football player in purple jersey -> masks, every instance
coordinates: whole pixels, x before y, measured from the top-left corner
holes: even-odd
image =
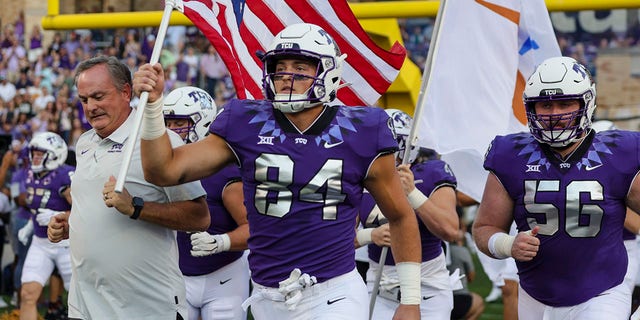
[[[247,315],[241,308],[241,303],[249,297],[249,271],[246,259],[243,255],[249,234],[246,212],[243,202],[242,185],[239,168],[233,164],[215,174],[200,180],[207,194],[207,201],[211,218],[211,223],[207,231],[192,233],[178,231],[177,238],[179,253],[179,265],[185,279],[189,319],[194,320],[200,319],[205,320],[223,319],[234,320],[245,320]],[[209,134],[209,127],[218,112],[215,102],[207,92],[199,88],[187,86],[172,90],[164,100],[163,114],[167,128],[179,134],[185,143],[195,143]]]
[[[355,267],[354,227],[364,187],[370,191],[390,223],[391,239],[402,295],[394,319],[418,319],[420,299],[420,241],[416,218],[404,194],[393,155],[397,148],[388,115],[380,108],[362,107],[328,106],[336,97],[345,58],[330,35],[316,25],[302,23],[289,26],[275,36],[262,58],[265,100],[229,100],[210,128],[211,134],[202,140],[173,149],[168,142],[161,111],[164,74],[161,65],[143,65],[134,75],[135,92],[149,91],[149,102],[144,113],[141,135],[142,160],[146,178],[160,185],[172,185],[180,182],[200,179],[218,171],[233,163],[240,166],[250,231],[248,257],[254,289],[252,295],[243,305],[249,306],[255,319],[368,319],[368,297],[366,288]]]
[[[56,266],[64,282],[64,287],[68,290],[71,273],[70,254],[68,241],[55,244],[50,242],[47,238],[47,226],[52,216],[70,211],[71,205],[70,184],[75,168],[64,163],[67,158],[67,144],[58,134],[51,132],[45,132],[34,135],[29,144],[30,168],[27,172],[25,183],[27,194],[26,202],[32,216],[28,223],[19,232],[19,237],[23,243],[27,242],[25,236],[33,230],[32,241],[27,253],[23,267],[21,280],[20,319],[37,319],[37,301],[44,287]]]
[[[640,207],[640,180],[635,178],[640,169],[640,133],[615,130],[597,132],[591,128],[596,96],[595,83],[586,68],[570,57],[553,57],[541,63],[527,81],[523,95],[530,132],[496,136],[486,154],[484,168],[490,171],[473,229],[474,238],[479,249],[496,258],[513,257],[516,261],[520,282],[518,301],[519,319],[629,319],[631,294],[623,282],[627,268],[627,254],[623,241],[623,229],[627,206],[637,212]],[[509,236],[506,232],[514,219],[519,232],[516,236]]]
[[[455,241],[464,238],[464,234],[458,227],[459,221],[456,209],[456,178],[447,164],[441,160],[415,161],[418,154],[418,148],[413,146],[409,152],[407,164],[402,164],[408,142],[407,140],[413,122],[410,116],[404,112],[396,109],[386,109],[395,129],[399,147],[396,158],[404,191],[420,222],[419,226],[422,250],[421,277],[421,319],[449,319],[453,305],[452,283],[446,264],[442,240]],[[387,255],[384,262],[382,276],[375,303],[372,319],[390,319],[398,305],[401,297],[398,288],[399,284],[396,272],[395,261],[391,255]],[[366,276],[369,291],[373,290],[377,274],[380,267],[381,247],[371,243],[368,247],[369,255],[369,269]],[[360,220],[366,225],[373,215],[378,215],[377,205],[369,193],[364,193],[360,213]],[[368,228],[358,232],[359,235],[373,228]]]

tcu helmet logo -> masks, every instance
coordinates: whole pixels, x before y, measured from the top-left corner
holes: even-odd
[[[324,30],[321,29],[317,31],[321,34],[320,35],[327,39],[327,44],[330,45],[334,43],[334,41],[332,37]],[[336,56],[340,56],[341,54],[339,49],[337,45],[334,45]]]
[[[289,42],[282,42],[284,43],[280,43],[276,46],[276,50],[283,50],[298,49],[300,48],[298,44],[297,43]]]
[[[64,141],[57,135],[48,135],[46,138],[47,142],[51,145],[56,148],[61,148],[63,145]]]
[[[323,30],[319,30],[318,32],[324,37],[327,39],[327,44],[329,44],[333,43],[333,39],[332,38],[327,32]]]
[[[210,96],[201,91],[197,90],[196,90],[189,92],[188,96],[192,98],[194,102],[202,101],[201,102],[202,108],[212,110],[213,108],[213,102]]]
[[[575,72],[580,74],[584,80],[587,76],[587,73],[583,66],[577,63],[574,63],[572,68]]]

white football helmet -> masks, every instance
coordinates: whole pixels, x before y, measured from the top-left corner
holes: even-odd
[[[408,143],[407,140],[410,134],[411,129],[413,120],[408,114],[400,110],[399,109],[385,109],[392,122],[396,136],[399,148],[399,150],[396,154],[396,159],[403,160],[405,152],[406,147]],[[419,152],[419,147],[413,146],[409,152],[409,159],[408,163],[413,163],[417,157]]]
[[[596,107],[595,101],[596,97],[596,91],[595,84],[588,70],[574,59],[569,57],[554,57],[543,61],[529,78],[526,84],[523,95],[530,131],[537,141],[546,143],[553,147],[564,147],[580,139],[583,132],[588,131],[591,125],[593,113]],[[579,100],[581,106],[579,110],[570,113],[547,115],[537,115],[535,111],[536,102],[567,100]],[[571,123],[562,129],[551,129],[560,121],[567,121]]]
[[[164,99],[163,112],[165,120],[172,119],[189,119],[189,126],[178,128],[172,128],[173,131],[179,134],[188,133],[184,139],[185,143],[196,142],[208,135],[209,131],[209,127],[217,115],[217,106],[211,96],[205,91],[196,87],[187,86],[175,89],[168,94]]]
[[[298,112],[321,103],[327,103],[335,99],[342,75],[342,65],[347,55],[342,53],[331,36],[317,25],[305,23],[299,23],[287,27],[277,34],[264,55],[260,57],[263,62],[263,90],[265,94],[265,99],[272,102],[275,108],[286,113]],[[292,73],[278,73],[278,75],[290,75],[293,81],[303,78],[312,78],[314,82],[305,94],[276,94],[274,84],[275,68],[278,61],[284,58],[301,58],[317,62],[317,69],[315,77],[303,76]]]
[[[36,173],[39,173],[45,171],[51,171],[56,169],[64,164],[67,158],[68,152],[68,148],[66,142],[58,134],[51,132],[42,132],[34,135],[29,143],[29,158],[31,166],[31,170]],[[38,164],[34,164],[33,157],[33,150],[43,151],[44,155],[42,161]]]

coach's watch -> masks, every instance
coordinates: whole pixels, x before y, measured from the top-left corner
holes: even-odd
[[[132,204],[134,208],[134,212],[133,213],[130,217],[130,219],[138,219],[138,217],[139,217],[144,205],[144,201],[142,198],[138,197],[133,197],[132,200]]]

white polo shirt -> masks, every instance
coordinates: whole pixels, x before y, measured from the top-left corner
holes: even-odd
[[[72,207],[69,223],[70,227],[70,245],[73,270],[69,294],[69,316],[73,318],[92,319],[176,319],[176,311],[186,318],[186,306],[184,282],[178,267],[178,250],[173,230],[140,220],[134,220],[105,205],[102,198],[103,185],[111,175],[117,177],[121,166],[125,142],[133,125],[135,111],[132,112],[126,122],[107,138],[102,139],[91,129],[79,138],[76,148],[77,167],[71,183]],[[199,181],[173,187],[161,188],[144,181],[138,141],[135,148],[124,186],[131,195],[141,197],[147,202],[166,202],[190,200],[206,194]],[[174,132],[169,131],[173,146],[183,143]]]

